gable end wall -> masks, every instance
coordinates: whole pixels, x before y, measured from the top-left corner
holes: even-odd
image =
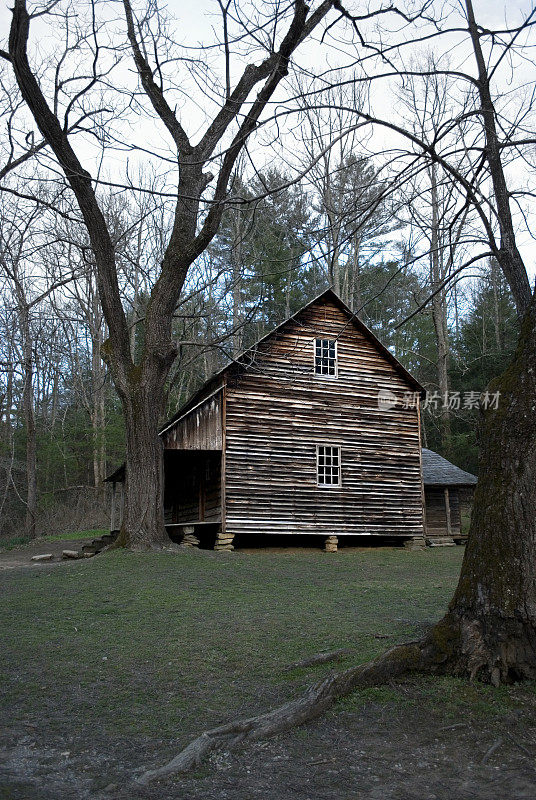
[[[423,530],[418,417],[416,408],[402,409],[402,403],[390,410],[378,409],[378,389],[388,389],[400,398],[415,390],[333,302],[326,302],[311,306],[260,345],[249,369],[228,376],[226,394],[225,471],[226,530],[230,533],[276,533],[332,535],[351,534],[373,534],[394,536],[422,536]],[[320,444],[340,445],[342,454],[342,487],[316,487],[316,446]],[[338,339],[338,378],[317,377],[313,370],[313,341],[318,337]]]

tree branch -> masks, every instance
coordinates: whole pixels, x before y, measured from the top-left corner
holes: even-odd
[[[48,143],[56,156],[75,195],[89,233],[98,268],[99,291],[113,346],[120,349],[123,363],[131,361],[130,356],[128,329],[122,305],[115,264],[115,252],[104,217],[96,199],[90,175],[82,166],[57,118],[50,109],[30,66],[27,54],[30,20],[25,0],[15,0],[9,38],[9,51],[16,79],[23,98],[28,106],[44,138]]]
[[[279,67],[281,61],[289,58],[291,53],[305,40],[326,15],[333,5],[333,0],[325,0],[313,14],[306,20],[306,15],[308,10],[303,0],[294,0],[294,17],[290,27],[277,52],[272,54],[259,65],[247,65],[238,83],[196,147],[196,151],[203,160],[209,158],[226,131],[230,123],[235,119],[243,104],[256,84],[269,77],[272,72]]]
[[[152,71],[146,59],[142,53],[137,39],[134,24],[134,19],[130,0],[123,0],[127,25],[127,34],[132,50],[134,59],[142,85],[154,109],[170,133],[180,154],[189,155],[192,149],[187,135],[165,98],[163,91],[154,80]]]

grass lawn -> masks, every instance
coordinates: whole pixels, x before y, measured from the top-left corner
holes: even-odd
[[[63,533],[44,537],[44,541],[65,541],[97,538],[110,531],[107,529],[91,529],[87,530]]]
[[[93,559],[57,567],[10,570],[0,573],[2,596],[0,619],[3,643],[0,656],[3,712],[0,724],[7,731],[33,724],[47,741],[66,738],[89,737],[95,742],[113,741],[115,737],[145,737],[163,744],[158,761],[162,763],[204,728],[272,707],[334,668],[330,665],[287,671],[288,664],[319,652],[348,646],[353,652],[340,667],[370,659],[391,644],[417,636],[444,612],[457,580],[463,548],[437,548],[414,553],[398,549],[357,550],[331,554],[308,551],[287,553],[222,554],[205,551],[174,554],[110,552]],[[413,682],[413,690],[383,687],[354,695],[340,704],[338,713],[350,713],[370,702],[420,706],[447,719],[466,712],[498,719],[534,697],[533,688],[496,690],[451,679],[418,679]]]

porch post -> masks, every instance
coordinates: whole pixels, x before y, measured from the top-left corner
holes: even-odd
[[[447,527],[447,533],[449,537],[452,536],[451,515],[450,508],[450,504],[449,491],[447,486],[444,490],[445,502],[446,519]]]

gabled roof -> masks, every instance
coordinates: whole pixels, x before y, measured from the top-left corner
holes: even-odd
[[[233,367],[248,367],[248,356],[254,353],[258,346],[279,332],[283,327],[296,318],[314,304],[331,301],[346,315],[348,319],[372,344],[407,382],[413,389],[424,397],[425,389],[382,343],[375,335],[341,299],[330,287],[321,293],[235,358],[231,360],[218,372],[211,377],[198,389],[160,429],[160,435],[173,426],[182,418],[219,391],[223,387],[225,373]],[[124,464],[104,480],[110,482],[124,480]]]
[[[217,391],[219,385],[223,383],[223,375],[232,367],[238,365],[247,367],[248,357],[264,342],[275,335],[291,321],[296,319],[311,306],[327,301],[332,301],[348,318],[351,323],[364,335],[415,391],[420,393],[423,398],[426,392],[422,386],[375,335],[341,299],[330,287],[321,293],[309,302],[246,350],[230,361],[218,372],[214,375],[182,405],[175,415],[168,420],[161,429],[160,434],[172,426],[202,400],[204,395],[209,393],[210,389]]]
[[[477,477],[459,468],[435,452],[425,448],[422,448],[422,463],[423,481],[424,485],[451,486],[468,486],[477,484]]]

